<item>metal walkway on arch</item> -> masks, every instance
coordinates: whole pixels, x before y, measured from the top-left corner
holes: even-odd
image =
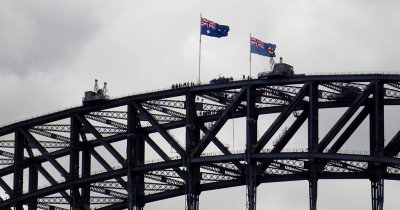
[[[0,127],[0,189],[9,195],[1,197],[0,209],[24,209],[127,209],[143,209],[145,204],[178,196],[185,196],[187,210],[199,210],[199,194],[206,191],[237,186],[246,186],[247,210],[256,210],[257,186],[263,183],[297,180],[307,180],[309,184],[310,210],[317,210],[318,179],[369,179],[371,183],[372,210],[383,210],[384,180],[400,180],[400,160],[397,156],[400,151],[400,126],[397,133],[385,142],[385,106],[400,106],[400,75],[380,74],[349,75],[331,75],[297,76],[285,78],[246,80],[179,88],[129,96],[69,109]],[[243,119],[245,126],[240,126],[235,129],[246,137],[240,140],[246,147],[241,151],[232,151],[218,135],[232,119]],[[341,150],[364,121],[368,122],[369,150],[365,153],[346,152]],[[335,112],[339,117],[323,136],[319,126],[323,119],[319,113],[322,109],[331,110],[339,109],[343,112]],[[305,149],[296,149],[286,146],[297,140],[296,134],[302,128],[306,128]],[[273,115],[270,125],[264,122],[263,115]],[[157,156],[159,161],[151,161]]]

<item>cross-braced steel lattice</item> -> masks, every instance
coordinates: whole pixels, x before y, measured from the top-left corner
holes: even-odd
[[[385,143],[385,108],[392,105],[400,106],[400,75],[371,74],[361,75],[316,76],[295,76],[288,78],[258,79],[185,87],[141,94],[93,103],[0,127],[0,187],[4,194],[0,196],[0,209],[127,209],[144,209],[147,203],[184,195],[186,201],[184,205],[187,210],[199,210],[200,192],[236,186],[246,186],[246,209],[256,210],[257,188],[261,183],[297,180],[306,180],[309,184],[309,194],[310,210],[317,210],[318,179],[370,179],[372,210],[383,210],[385,179],[400,180],[400,160],[396,157],[400,151],[400,127],[396,127],[397,133]],[[244,120],[244,126],[235,129],[247,137],[241,140],[244,147],[239,151],[227,145],[226,136],[220,134],[230,120]],[[362,127],[363,121],[369,136],[368,152],[343,151],[345,143],[349,142],[354,132]],[[323,110],[343,110],[334,114],[338,117],[324,134],[319,130],[323,119],[319,113]],[[306,128],[303,149],[290,147],[291,143],[300,139],[298,133],[302,128]],[[267,127],[263,116],[274,116]],[[265,131],[258,134],[260,128]]]

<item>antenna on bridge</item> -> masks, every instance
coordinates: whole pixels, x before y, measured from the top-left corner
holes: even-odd
[[[95,81],[94,90],[92,91],[86,91],[82,101],[84,105],[92,104],[101,102],[109,99],[109,97],[107,93],[108,91],[106,82],[104,82],[104,85],[102,89],[99,89],[98,85],[98,81],[96,78]]]
[[[107,82],[104,82],[103,91],[103,93],[106,97],[107,95],[108,90],[106,86],[107,86]]]
[[[97,94],[98,90],[98,81],[99,80],[95,79],[94,92],[96,92]]]
[[[274,58],[272,57],[270,57],[270,66],[271,72],[273,70],[275,63]],[[280,59],[282,59],[281,57]]]

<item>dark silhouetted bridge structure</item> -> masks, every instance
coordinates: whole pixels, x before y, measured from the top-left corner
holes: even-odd
[[[317,210],[318,179],[368,179],[371,183],[372,210],[383,210],[384,180],[400,180],[400,161],[397,156],[400,151],[400,131],[385,142],[385,106],[400,106],[400,74],[367,74],[296,76],[288,78],[258,79],[192,86],[133,95],[73,108],[7,125],[0,128],[0,187],[8,196],[1,196],[0,209],[131,209],[143,209],[145,204],[178,196],[185,196],[186,204],[181,204],[188,210],[199,210],[199,194],[206,191],[238,186],[246,186],[247,203],[242,207],[250,210],[255,210],[257,188],[261,183],[305,180],[309,181],[309,201],[311,210]],[[230,120],[242,118],[245,126],[236,127],[237,133],[242,132],[245,139],[240,140],[246,145],[244,151],[234,151],[226,146],[218,134]],[[343,146],[360,126],[366,120],[369,134],[369,152],[358,154],[342,151]],[[319,112],[323,109],[331,110],[342,109],[335,114],[340,116],[323,136],[320,131],[319,125],[322,120]],[[302,126],[306,129],[303,150],[288,150],[287,145],[296,140],[296,134]],[[262,115],[276,116],[268,126],[263,120]],[[258,135],[262,127],[266,130]]]

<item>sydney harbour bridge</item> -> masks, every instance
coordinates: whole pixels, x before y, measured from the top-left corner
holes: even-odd
[[[370,74],[324,75],[299,75],[287,78],[253,79],[190,86],[137,94],[76,107],[0,127],[0,187],[3,194],[0,201],[0,209],[146,209],[145,204],[179,196],[186,196],[181,209],[199,210],[199,194],[212,190],[241,186],[246,186],[246,202],[242,209],[256,210],[257,186],[264,183],[303,180],[308,181],[310,210],[317,210],[318,179],[370,179],[372,210],[382,210],[384,199],[384,180],[400,180],[400,160],[397,156],[400,151],[400,125],[396,124],[396,133],[392,138],[385,137],[385,108],[400,105],[400,74]],[[343,150],[344,145],[350,141],[363,122],[366,126],[368,152],[359,153]],[[246,146],[241,150],[234,150],[226,144],[227,135],[219,135],[233,120],[242,121],[242,126],[235,126],[236,133],[242,133],[243,138],[235,137]],[[321,132],[320,126],[323,119],[322,110],[332,110],[337,116],[326,133]],[[291,143],[304,138],[304,149],[290,148]],[[305,135],[297,135],[302,128]]]

